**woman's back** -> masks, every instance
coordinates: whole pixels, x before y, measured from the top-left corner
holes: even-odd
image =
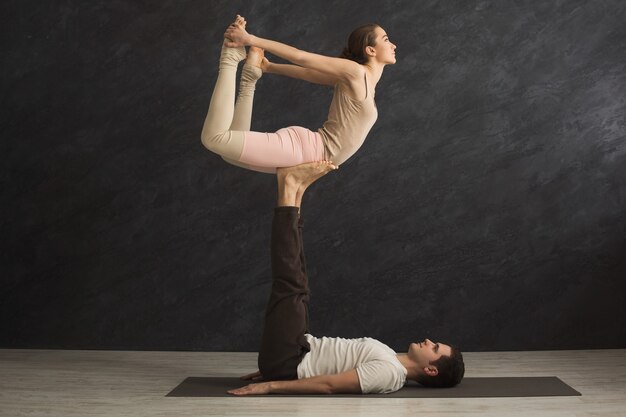
[[[372,126],[376,122],[378,114],[374,98],[374,92],[368,82],[366,70],[364,72],[363,85],[365,89],[365,98],[361,101],[351,97],[351,95],[358,95],[359,88],[353,88],[343,81],[335,83],[334,95],[330,107],[327,120],[318,131],[322,136],[326,150],[326,159],[338,165],[343,163],[360,148]]]

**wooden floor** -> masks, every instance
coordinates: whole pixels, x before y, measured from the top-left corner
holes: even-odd
[[[164,396],[187,376],[234,376],[256,370],[256,354],[246,353],[33,350],[0,350],[0,416],[130,416],[308,416],[331,415],[336,417],[353,416],[507,416],[626,416],[626,350],[465,353],[467,376],[557,376],[581,393],[582,397],[556,397],[469,399],[289,398],[175,398]]]

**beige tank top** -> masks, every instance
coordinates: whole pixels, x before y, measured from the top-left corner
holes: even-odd
[[[318,131],[321,135],[324,142],[326,159],[337,165],[341,164],[356,152],[362,145],[366,137],[378,117],[373,91],[369,91],[366,72],[365,76],[366,96],[362,102],[346,95],[347,86],[341,82],[335,83],[333,99],[331,103],[327,120]]]

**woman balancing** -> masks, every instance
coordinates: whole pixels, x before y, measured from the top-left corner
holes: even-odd
[[[262,172],[274,173],[277,167],[293,166],[309,162],[327,160],[339,166],[359,149],[377,118],[377,111],[374,99],[375,87],[382,75],[385,65],[395,63],[395,45],[391,43],[385,31],[379,25],[369,24],[356,28],[350,35],[347,46],[339,58],[325,56],[300,50],[282,43],[254,36],[246,31],[246,20],[238,14],[236,20],[226,30],[220,56],[218,76],[201,136],[204,146],[231,164]],[[284,75],[318,84],[334,86],[334,93],[327,120],[317,132],[298,126],[290,126],[271,133],[254,132],[250,130],[255,83],[266,72]],[[264,56],[265,50],[296,65],[271,63]],[[245,59],[241,76],[239,95],[235,104],[236,78],[237,65]],[[247,57],[244,46],[249,46]]]

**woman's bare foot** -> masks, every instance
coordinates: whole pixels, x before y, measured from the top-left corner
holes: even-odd
[[[247,22],[243,16],[237,15],[235,21],[230,25],[236,25],[240,27],[245,30],[247,23]],[[232,44],[228,47],[239,48],[237,47],[242,47],[245,45],[236,44]],[[224,39],[224,45],[228,42],[232,42],[232,40],[225,36]]]
[[[268,72],[271,64],[269,60],[268,59],[264,57],[262,60],[260,67],[263,73]]]
[[[247,58],[245,63],[262,69],[263,62],[264,58],[264,49],[254,46],[249,46],[248,50]]]
[[[278,191],[279,195],[278,202],[278,206],[294,206],[299,207],[305,190],[314,182],[329,172],[339,168],[330,161],[318,161],[299,165],[291,167],[281,168],[277,168]]]

